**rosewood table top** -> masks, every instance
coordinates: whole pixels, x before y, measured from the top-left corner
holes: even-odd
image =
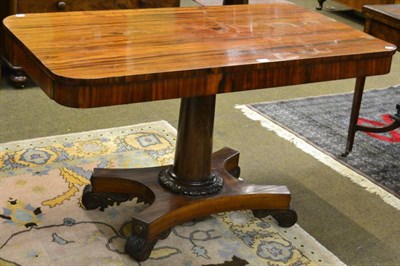
[[[188,97],[278,86],[382,74],[389,73],[391,58],[395,50],[393,46],[325,16],[284,1],[271,1],[271,4],[129,10],[96,11],[36,14],[21,14],[5,18],[4,23],[8,31],[8,43],[23,69],[38,68],[29,73],[35,82],[53,99],[63,105],[83,108],[163,99]]]

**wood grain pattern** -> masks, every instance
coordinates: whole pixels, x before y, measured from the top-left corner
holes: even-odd
[[[80,12],[56,14],[27,14],[22,17],[12,16],[3,21],[8,30],[8,43],[16,60],[44,90],[52,98],[63,105],[83,108],[163,99],[209,95],[228,92],[338,79],[384,74],[390,71],[391,58],[395,50],[387,43],[324,16],[295,5],[286,3],[274,3],[263,5],[240,5],[212,7],[177,8]]]
[[[180,7],[180,0],[39,0],[2,0],[0,3],[0,21],[1,21],[8,16],[16,14],[35,13],[58,12],[81,11],[106,10],[125,9],[147,8],[164,7]],[[14,56],[9,51],[8,46],[4,46],[4,32],[3,27],[0,27],[0,57],[7,68],[9,73],[8,77],[10,82],[16,87],[24,87],[26,84],[27,76],[21,68],[13,60]]]

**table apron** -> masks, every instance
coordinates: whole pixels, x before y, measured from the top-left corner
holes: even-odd
[[[374,58],[344,61],[335,61],[316,64],[289,64],[278,67],[268,67],[261,69],[215,73],[202,76],[188,76],[165,79],[98,85],[76,85],[57,82],[52,90],[44,88],[45,92],[58,103],[66,106],[78,108],[87,108],[169,99],[194,97],[249,90],[294,85],[332,80],[381,75],[389,73],[392,57],[388,56]],[[42,80],[43,74],[32,78],[40,84],[53,84]]]

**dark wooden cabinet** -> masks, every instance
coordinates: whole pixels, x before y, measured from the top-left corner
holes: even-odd
[[[361,12],[364,5],[373,5],[392,4],[400,4],[400,0],[333,0],[336,2],[340,3],[349,7],[357,11]],[[316,9],[322,9],[323,3],[327,0],[318,0],[320,7]]]
[[[364,30],[366,33],[394,44],[397,46],[397,51],[400,51],[400,4],[396,4],[394,5],[367,5],[363,7],[363,12],[365,19],[365,26]]]
[[[115,1],[83,0],[49,0],[43,1],[21,0],[14,0],[13,13],[21,13],[54,12],[67,11],[90,10],[111,9],[134,8],[138,8],[139,2],[138,0],[119,0]]]
[[[180,5],[180,0],[0,0],[0,18],[1,22],[7,16],[16,14],[33,13],[59,12],[76,11],[105,10],[127,9],[144,8],[167,7],[176,7]],[[20,67],[15,65],[12,53],[9,50],[4,39],[4,30],[3,25],[1,25],[0,32],[0,53],[4,66],[6,67],[9,74],[10,81],[14,84],[15,87],[24,87],[27,80],[28,79],[24,71]]]

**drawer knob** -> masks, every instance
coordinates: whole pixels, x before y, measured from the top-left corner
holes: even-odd
[[[58,1],[56,5],[58,10],[65,10],[66,8],[66,3],[63,1]]]

